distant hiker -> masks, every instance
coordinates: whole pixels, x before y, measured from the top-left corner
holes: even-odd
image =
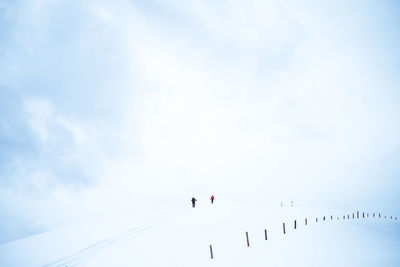
[[[213,203],[215,198],[213,194],[210,198],[211,202],[212,205]]]
[[[192,205],[193,209],[195,206],[195,202],[197,201],[194,197],[191,199]]]

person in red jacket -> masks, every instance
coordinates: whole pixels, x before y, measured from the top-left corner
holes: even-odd
[[[215,198],[213,194],[210,198],[211,202],[212,205],[213,203]]]

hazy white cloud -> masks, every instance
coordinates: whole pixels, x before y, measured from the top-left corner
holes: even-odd
[[[66,118],[61,115],[55,114],[52,105],[48,101],[36,99],[31,99],[26,101],[25,108],[28,113],[28,120],[33,130],[37,135],[39,139],[42,143],[53,143],[57,142],[57,138],[61,137],[60,131],[64,132],[72,137],[72,143],[75,145],[81,145],[85,143],[86,135],[85,131],[79,124],[72,122]],[[64,139],[62,142],[66,142]]]

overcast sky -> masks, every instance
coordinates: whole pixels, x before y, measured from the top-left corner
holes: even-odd
[[[134,212],[139,209],[187,205],[191,196],[206,197],[213,192],[219,198],[253,198],[257,200],[292,200],[309,205],[348,208],[362,207],[399,213],[400,187],[400,44],[399,1],[237,1],[179,0],[127,1],[0,0],[0,243],[36,233],[100,218]]]

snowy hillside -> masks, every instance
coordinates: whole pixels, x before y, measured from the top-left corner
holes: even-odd
[[[202,200],[194,210],[189,205],[162,212],[156,215],[134,216],[106,222],[87,224],[55,231],[0,245],[0,266],[134,266],[234,266],[400,266],[400,227],[399,220],[386,214],[379,215],[370,211],[360,211],[358,220],[356,211],[344,211],[298,207],[281,207],[277,205],[232,204],[218,200],[212,205]],[[246,232],[248,232],[250,247],[247,246]],[[211,244],[214,258],[209,257]],[[285,223],[286,234],[283,234],[283,223]],[[295,219],[297,230],[293,228]],[[265,240],[265,230],[267,230],[267,240]]]

